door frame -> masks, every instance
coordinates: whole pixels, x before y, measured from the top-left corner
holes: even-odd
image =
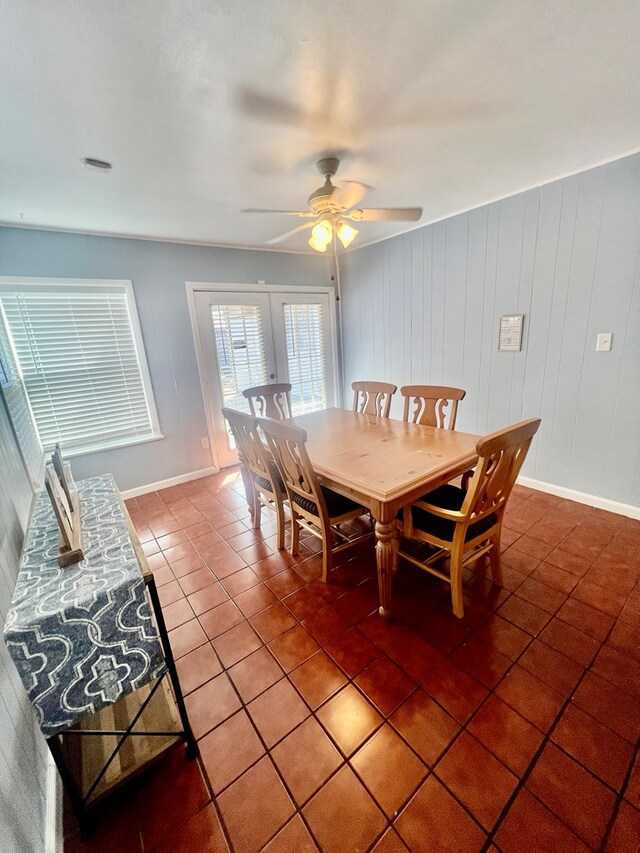
[[[214,417],[212,406],[215,389],[211,388],[207,377],[206,362],[197,320],[195,295],[199,292],[215,293],[220,291],[244,293],[269,293],[323,294],[329,297],[329,334],[333,366],[333,383],[336,406],[342,406],[342,387],[339,380],[340,372],[338,357],[336,295],[335,287],[329,286],[228,283],[187,281],[186,286],[188,307],[194,341],[207,427],[210,451],[213,465],[219,471],[221,467],[215,440]]]

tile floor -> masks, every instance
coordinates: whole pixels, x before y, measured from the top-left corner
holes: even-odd
[[[403,563],[394,585],[394,620],[379,618],[373,543],[345,555],[329,586],[321,582],[316,540],[305,538],[298,558],[275,550],[275,523],[266,511],[262,531],[252,531],[238,471],[231,471],[128,501],[129,509],[156,577],[192,724],[200,746],[200,761],[187,761],[180,747],[104,806],[97,834],[87,843],[68,837],[66,851],[173,851],[357,851],[603,851],[629,853],[640,848],[640,764],[637,739],[640,728],[640,522],[517,487],[510,502],[503,533],[504,588],[491,584],[484,564],[466,573],[464,621],[452,617],[447,586]]]

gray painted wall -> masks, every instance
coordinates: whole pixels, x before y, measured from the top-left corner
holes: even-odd
[[[185,288],[186,280],[231,283],[257,283],[258,279],[274,285],[328,285],[327,262],[323,256],[240,250],[0,227],[0,275],[118,279],[132,280],[159,417],[163,440],[76,457],[73,462],[74,478],[79,479],[111,471],[122,489],[129,489],[211,466],[210,452],[201,448],[200,439],[208,434]]]
[[[44,804],[46,783],[45,742],[38,728],[25,691],[4,643],[0,637],[0,852],[5,853],[40,853],[44,846]],[[21,550],[32,499],[32,491],[10,425],[3,399],[0,395],[0,634],[3,628],[15,583]]]
[[[542,416],[542,426],[522,474],[544,481],[629,504],[640,505],[640,155],[635,155],[344,255],[341,270],[346,388],[355,379],[373,379],[404,383],[446,384],[465,388],[468,393],[459,410],[458,429],[483,434],[530,416]],[[517,354],[497,352],[498,316],[512,313],[525,314],[523,350]],[[597,332],[613,332],[613,347],[610,353],[595,353]],[[395,416],[401,417],[401,402],[395,400]]]

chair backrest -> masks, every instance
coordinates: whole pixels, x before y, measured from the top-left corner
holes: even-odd
[[[319,514],[327,514],[325,501],[316,475],[314,471],[306,449],[307,432],[302,428],[273,419],[261,418],[258,423],[264,434],[291,502],[295,494],[316,504]]]
[[[465,397],[466,391],[462,389],[444,386],[418,385],[408,385],[400,389],[404,399],[403,421],[441,428],[454,429],[456,420],[459,401]]]
[[[273,465],[259,435],[257,417],[229,408],[223,408],[222,412],[231,429],[241,463],[251,472],[256,475],[269,480],[273,483],[274,477]]]
[[[397,386],[389,383],[369,381],[356,381],[352,383],[352,389],[354,392],[353,407],[353,411],[362,413],[375,415],[381,417],[389,417],[390,406],[392,398],[397,390]]]
[[[502,512],[524,461],[533,438],[542,420],[536,418],[524,421],[496,432],[478,440],[476,447],[479,459],[474,473],[470,481],[465,499],[461,510],[463,514],[476,517]]]
[[[277,383],[253,387],[242,391],[243,396],[248,400],[252,416],[267,417],[277,419],[291,418],[291,404],[290,399],[291,383]]]

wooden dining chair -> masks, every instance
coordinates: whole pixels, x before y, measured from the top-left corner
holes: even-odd
[[[370,530],[361,535],[349,536],[339,529],[340,524],[363,515],[366,511],[362,506],[350,499],[321,485],[313,468],[306,449],[307,432],[298,427],[271,419],[259,419],[258,423],[266,438],[286,490],[291,518],[291,555],[298,554],[300,527],[322,540],[323,548],[323,564],[322,577],[324,582],[328,581],[332,569],[333,555],[373,535]]]
[[[454,431],[459,401],[465,398],[466,391],[458,388],[443,386],[419,385],[402,386],[400,390],[404,400],[403,421],[453,430]]]
[[[256,417],[228,408],[223,408],[222,412],[230,427],[237,449],[248,503],[251,511],[253,529],[259,529],[261,524],[261,506],[267,507],[275,512],[277,520],[277,544],[279,551],[284,548],[285,517],[284,512],[285,488],[272,457],[262,441],[258,429],[258,423]]]
[[[250,388],[242,391],[243,396],[248,400],[251,414],[256,417],[267,417],[277,419],[286,419],[292,417],[291,409],[290,394],[292,387],[290,383],[275,383]]]
[[[399,548],[398,555],[450,584],[454,615],[463,618],[462,576],[464,567],[485,554],[489,555],[493,580],[499,586],[502,582],[500,559],[500,537],[505,506],[534,436],[540,424],[540,419],[529,419],[478,440],[476,447],[478,461],[467,490],[451,485],[441,486],[401,511],[397,522],[399,530],[405,538],[425,542],[438,549],[425,560],[420,560]],[[450,555],[450,570],[448,575],[431,565],[446,555]]]
[[[368,381],[356,381],[352,383],[352,390],[354,391],[353,406],[353,411],[387,418],[389,415],[392,398],[397,390],[397,386],[389,383]]]

